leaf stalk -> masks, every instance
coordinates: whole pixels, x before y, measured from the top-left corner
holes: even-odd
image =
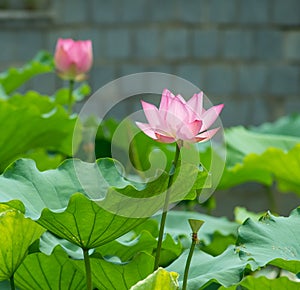
[[[68,112],[71,116],[73,109],[73,104],[72,106],[73,100],[73,95],[74,85],[75,81],[71,79],[69,82],[69,89],[68,104]]]
[[[13,274],[10,278],[10,282],[11,290],[15,290],[16,289],[15,286],[14,280],[14,276]]]
[[[92,277],[91,268],[90,259],[88,251],[88,249],[83,249],[84,258],[85,268],[86,276],[86,280],[87,290],[92,290]]]
[[[189,252],[185,267],[184,274],[182,289],[182,290],[186,290],[187,288],[187,286],[188,274],[191,262],[195,247],[198,241],[197,233],[193,232],[192,237],[192,243]]]
[[[165,200],[164,203],[162,217],[161,217],[159,233],[157,246],[156,251],[154,266],[154,271],[158,269],[159,265],[161,251],[163,238],[164,231],[166,220],[169,204],[171,191],[170,189],[173,182],[174,175],[175,171],[179,158],[180,152],[180,148],[178,144],[176,142],[176,150],[174,160],[171,168],[170,171],[168,183]]]

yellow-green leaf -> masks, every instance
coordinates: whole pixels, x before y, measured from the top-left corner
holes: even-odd
[[[139,282],[135,285],[130,288],[130,290],[174,290],[179,289],[178,278],[178,273],[174,272],[169,272],[162,268],[158,268],[155,272],[151,274],[145,279]]]
[[[0,281],[8,279],[12,276],[27,255],[28,248],[33,242],[39,238],[44,231],[42,227],[30,219],[24,217],[23,213],[16,209],[2,203],[0,206],[0,266]]]

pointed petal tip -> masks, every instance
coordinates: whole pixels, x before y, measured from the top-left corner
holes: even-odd
[[[200,116],[202,113],[204,109],[203,108],[203,93],[201,90],[200,92],[193,95],[187,102],[188,105],[195,113],[196,114]]]
[[[168,97],[173,94],[171,92],[171,91],[166,88],[165,88],[162,93],[162,96]]]
[[[169,89],[165,88],[162,93],[162,96],[164,96],[168,98],[175,98],[175,96]]]
[[[219,113],[220,113],[224,107],[225,105],[224,104],[221,104],[214,106],[215,110],[216,108]]]
[[[162,94],[167,94],[171,93],[169,89],[165,88],[164,87]]]
[[[199,97],[202,98],[204,93],[203,92],[203,91],[198,92],[200,93],[194,94],[195,95],[199,98]]]
[[[150,103],[146,102],[142,100],[141,99],[141,103],[144,111],[149,110],[153,110],[157,111],[158,110],[156,106]]]
[[[146,124],[148,123],[135,122],[135,123],[140,130],[145,134],[151,138],[155,140],[157,140],[157,136],[156,136],[155,132],[151,126],[152,125]]]
[[[136,121],[135,123],[138,128],[143,131],[144,131],[145,128],[149,126],[149,124]]]
[[[144,101],[145,100],[140,100],[140,101],[143,107],[143,104],[150,104]]]

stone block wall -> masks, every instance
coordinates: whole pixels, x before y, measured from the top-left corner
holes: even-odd
[[[44,6],[23,14],[11,9],[0,9],[0,70],[12,65],[20,65],[31,58],[39,50],[43,48],[53,53],[57,37],[71,37],[77,39],[92,39],[95,61],[90,76],[90,82],[94,90],[123,75],[139,72],[152,71],[171,73],[185,78],[201,88],[214,104],[223,102],[226,106],[222,115],[224,126],[244,124],[259,124],[265,121],[272,121],[282,115],[300,110],[300,0],[48,0]],[[62,83],[55,75],[48,75],[32,80],[28,87],[48,93],[53,92]]]

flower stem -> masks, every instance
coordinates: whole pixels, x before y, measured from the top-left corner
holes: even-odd
[[[197,233],[193,233],[192,236],[192,243],[189,252],[188,257],[186,263],[184,274],[182,289],[182,290],[186,290],[187,288],[187,286],[188,274],[191,262],[194,250],[198,240],[197,235]]]
[[[74,80],[70,80],[69,83],[69,89],[68,104],[68,113],[71,114],[72,114],[73,105],[72,107],[73,100],[72,95],[73,95],[74,85],[75,81]]]
[[[171,190],[170,189],[170,188],[172,184],[175,171],[178,161],[180,152],[180,148],[176,143],[176,150],[174,159],[170,173],[169,177],[167,190],[163,208],[163,211],[161,219],[158,240],[156,251],[154,267],[154,271],[158,269],[159,265],[161,251],[163,238],[164,231],[169,203]]]
[[[10,282],[11,290],[15,290],[16,289],[15,286],[14,280],[14,276],[13,274],[10,278]]]
[[[87,290],[92,290],[92,279],[91,270],[90,259],[88,251],[88,249],[83,249],[84,258],[85,266],[86,276],[86,280]]]
[[[265,186],[267,196],[270,210],[272,211],[270,212],[276,212],[278,210],[276,202],[276,199],[273,191],[271,186]]]

